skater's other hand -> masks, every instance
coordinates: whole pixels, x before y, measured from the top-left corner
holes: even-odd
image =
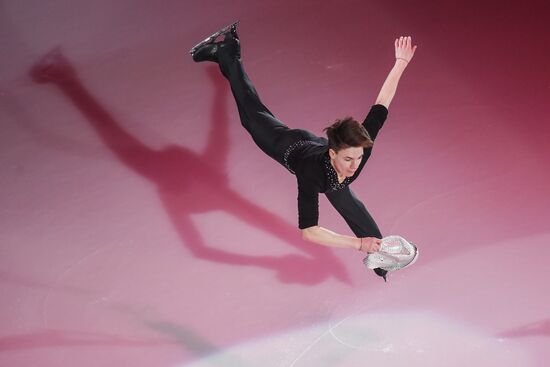
[[[417,46],[412,46],[412,38],[409,36],[406,37],[402,36],[395,40],[395,55],[397,60],[402,60],[406,62],[406,63],[410,62],[414,55]]]
[[[382,240],[374,237],[364,237],[366,238],[361,238],[361,244],[360,251],[369,253],[376,252],[380,250],[381,241]]]

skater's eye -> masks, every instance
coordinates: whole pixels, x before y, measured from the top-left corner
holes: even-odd
[[[350,161],[354,159],[351,157],[346,157],[345,159],[346,161]],[[359,157],[358,156],[357,160],[361,160],[363,157],[363,155]]]

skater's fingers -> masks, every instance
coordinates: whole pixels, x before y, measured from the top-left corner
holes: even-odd
[[[381,240],[377,238],[373,237],[372,237],[368,239],[370,240],[369,252],[375,252],[379,251],[381,242]]]

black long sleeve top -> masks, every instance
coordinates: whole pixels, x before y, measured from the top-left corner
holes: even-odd
[[[371,153],[372,148],[365,148],[363,157],[358,168],[353,176],[345,178],[343,182],[339,184],[337,174],[330,162],[328,143],[327,139],[322,138],[317,141],[303,141],[299,142],[288,158],[288,164],[297,177],[298,189],[298,216],[299,228],[302,229],[318,225],[319,213],[318,197],[320,193],[325,193],[343,189],[353,182],[359,175]],[[372,106],[370,111],[364,120],[363,125],[374,142],[387,117],[388,111],[386,107],[378,104]]]

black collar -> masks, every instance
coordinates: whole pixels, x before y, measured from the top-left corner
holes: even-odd
[[[346,177],[343,182],[340,183],[338,180],[338,175],[331,163],[330,157],[327,151],[327,155],[325,156],[324,163],[326,175],[328,186],[328,191],[332,191],[339,190],[347,186],[351,183],[352,179],[351,177]]]

